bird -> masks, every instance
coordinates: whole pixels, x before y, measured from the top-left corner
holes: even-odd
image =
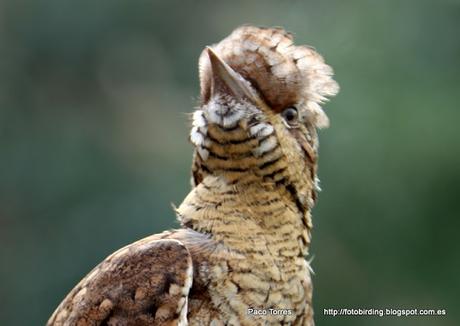
[[[308,258],[312,227],[311,211],[317,199],[319,189],[318,168],[318,129],[327,127],[330,121],[321,106],[339,91],[338,83],[333,79],[333,70],[313,47],[295,45],[292,34],[279,27],[272,28],[244,25],[237,28],[219,43],[205,47],[199,58],[200,97],[198,106],[191,115],[190,141],[194,148],[192,163],[192,189],[181,204],[173,208],[181,227],[141,239],[111,254],[97,266],[73,288],[52,314],[47,325],[270,325],[314,325],[312,301],[312,270]]]

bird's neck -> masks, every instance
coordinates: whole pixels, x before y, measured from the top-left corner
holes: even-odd
[[[181,223],[185,226],[210,235],[215,239],[236,250],[246,247],[250,250],[258,245],[271,247],[266,241],[272,241],[276,251],[281,255],[305,255],[310,242],[311,221],[310,212],[314,199],[314,185],[316,161],[312,166],[308,165],[300,147],[280,119],[273,118],[269,121],[248,121],[244,112],[238,105],[226,108],[215,103],[194,113],[194,127],[191,132],[191,141],[196,147],[193,170],[194,187],[177,211]],[[290,248],[288,253],[277,247]]]
[[[264,251],[269,250],[273,255],[291,257],[306,256],[310,241],[311,221],[309,209],[301,209],[296,202],[294,195],[285,185],[272,182],[260,182],[260,179],[243,178],[241,183],[229,183],[227,179],[221,176],[215,176],[209,175],[192,190],[177,210],[180,221],[185,226],[206,234],[210,234],[213,239],[224,244],[228,248],[237,252],[253,252],[259,248]]]

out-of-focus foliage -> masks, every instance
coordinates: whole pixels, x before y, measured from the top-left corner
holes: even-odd
[[[316,322],[321,325],[458,325],[460,199],[459,88],[460,62],[460,5],[458,1],[254,1],[61,1],[0,1],[0,325],[42,325],[66,293],[92,267],[115,249],[149,234],[177,226],[170,204],[179,204],[189,189],[189,168],[192,150],[187,141],[188,119],[198,96],[197,59],[203,46],[217,42],[242,23],[284,27],[295,33],[297,43],[313,44],[335,69],[342,93],[325,107],[331,120],[331,128],[321,132],[320,174],[324,191],[314,212],[313,246]],[[427,318],[329,317],[323,315],[323,308],[447,308],[447,316]]]

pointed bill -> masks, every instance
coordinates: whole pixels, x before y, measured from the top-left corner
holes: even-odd
[[[235,71],[224,61],[209,47],[207,47],[207,53],[211,62],[212,75],[211,94],[213,95],[222,92],[226,92],[230,91],[232,95],[239,99],[247,99],[260,108],[269,110],[267,105],[259,96],[249,83]]]

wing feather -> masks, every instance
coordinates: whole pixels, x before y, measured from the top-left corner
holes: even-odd
[[[172,239],[160,239],[153,237],[149,237],[122,248],[108,257],[90,272],[68,295],[58,307],[48,321],[48,326],[76,325],[187,325],[187,300],[193,277],[193,268],[192,259],[188,250],[182,242]]]

